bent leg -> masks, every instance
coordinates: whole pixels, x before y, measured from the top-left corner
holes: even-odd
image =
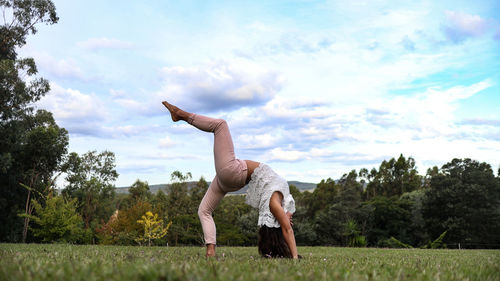
[[[222,169],[226,167],[232,163],[236,159],[234,150],[234,146],[227,122],[222,119],[218,119],[196,114],[191,114],[188,119],[188,123],[189,123],[199,129],[208,132],[214,132],[214,157],[216,172],[219,175]]]
[[[211,244],[216,245],[216,227],[212,215],[212,213],[226,193],[222,191],[219,185],[217,176],[215,176],[201,202],[199,207],[198,212],[204,235],[205,244],[207,245]]]

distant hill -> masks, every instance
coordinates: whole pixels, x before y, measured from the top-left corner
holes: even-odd
[[[300,191],[313,190],[316,186],[316,184],[312,183],[308,183],[296,181],[289,181],[288,184],[291,185],[295,185]],[[149,186],[151,193],[156,194],[161,189],[164,193],[168,193],[168,188],[171,184],[156,184],[154,185],[149,185]],[[116,193],[123,194],[128,194],[128,191],[129,187],[116,187],[115,189]],[[228,194],[245,194],[247,189],[247,187],[245,187],[235,192],[231,192]],[[197,181],[190,181],[192,182],[188,182],[188,189],[189,189],[196,185]],[[207,183],[210,184],[210,182]]]
[[[288,181],[289,186],[290,185],[294,185],[302,192],[307,190],[311,191],[315,189],[317,185],[317,184],[312,183],[308,183],[296,181]]]

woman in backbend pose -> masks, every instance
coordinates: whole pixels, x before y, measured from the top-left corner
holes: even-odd
[[[175,106],[163,101],[163,105],[170,111],[171,117],[174,122],[182,120],[201,130],[214,133],[214,155],[216,174],[210,185],[199,206],[198,213],[203,230],[206,248],[206,256],[215,256],[216,234],[216,227],[211,214],[226,193],[238,190],[247,185],[249,186],[246,199],[247,204],[259,209],[258,225],[260,226],[258,248],[261,255],[265,257],[275,257],[298,258],[296,244],[292,224],[292,215],[295,210],[295,203],[290,193],[287,181],[280,177],[267,165],[253,161],[236,159],[232,140],[228,126],[225,120],[212,118],[184,111]]]

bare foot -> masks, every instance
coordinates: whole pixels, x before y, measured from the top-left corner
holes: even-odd
[[[215,245],[213,244],[207,244],[206,247],[206,257],[215,257]]]
[[[176,122],[182,119],[179,113],[180,109],[177,107],[168,103],[169,102],[163,101],[162,102],[162,103],[169,111],[171,115],[171,117],[174,122]]]

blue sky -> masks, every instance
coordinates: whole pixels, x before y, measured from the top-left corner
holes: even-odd
[[[377,167],[382,160],[402,155],[414,157],[422,175],[430,166],[441,166],[455,157],[470,158],[490,163],[496,172],[500,163],[500,1],[349,1],[256,1],[54,1],[61,21],[54,26],[39,26],[39,30],[20,51],[21,55],[35,57],[41,76],[51,80],[51,92],[36,105],[53,112],[58,123],[70,132],[70,151],[110,150],[116,153],[119,176],[116,186],[129,186],[138,178],[153,184],[169,182],[172,171],[191,172],[194,179],[204,176],[208,181],[214,177],[212,136],[179,122],[174,124],[160,102],[166,99],[187,110],[226,119],[230,125],[238,158],[266,162],[288,179],[318,183],[323,178],[337,178],[353,169]]]

